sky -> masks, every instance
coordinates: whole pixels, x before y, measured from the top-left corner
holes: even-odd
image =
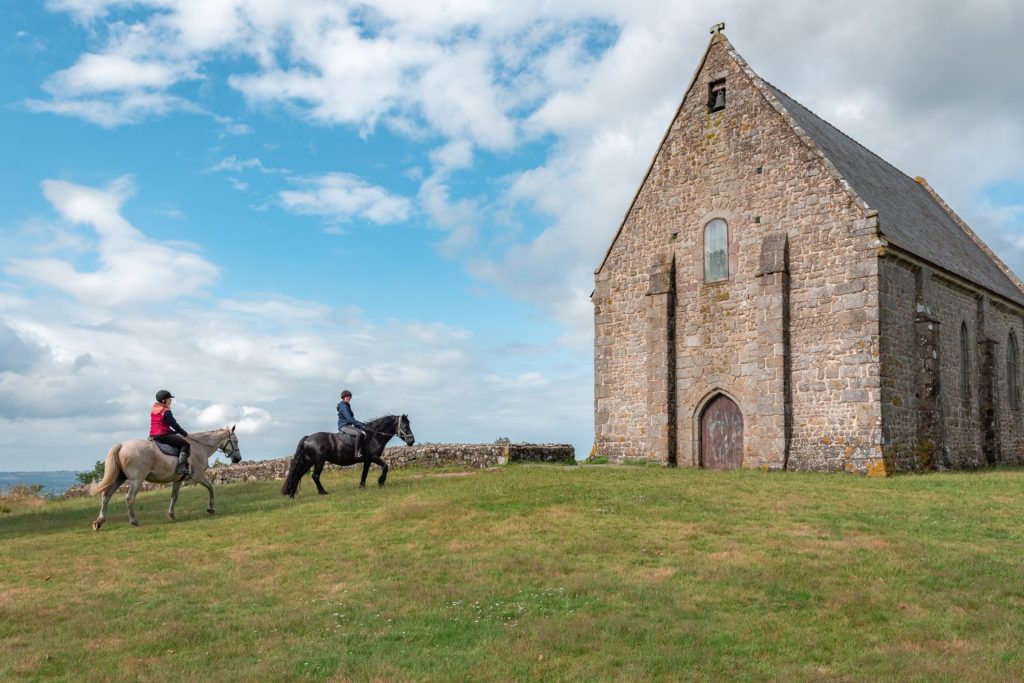
[[[13,0],[0,5],[0,470],[88,470],[117,441],[146,436],[153,394],[164,387],[176,395],[175,416],[191,432],[236,424],[245,459],[288,457],[301,435],[335,429],[338,394],[348,387],[358,419],[407,412],[418,442],[492,442],[496,440],[569,443],[585,458],[593,442],[593,276],[673,116],[717,22],[754,71],[910,175],[923,175],[1014,271],[1024,275],[1024,40],[1024,4],[1009,0],[806,1],[560,0],[411,2],[407,0]]]

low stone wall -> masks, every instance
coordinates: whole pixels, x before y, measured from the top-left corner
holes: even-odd
[[[409,447],[402,446],[385,449],[383,458],[392,467],[419,466],[433,467],[444,466],[466,466],[480,468],[502,465],[513,462],[549,462],[571,464],[575,463],[575,451],[573,445],[563,444],[422,444]]]
[[[564,444],[422,444],[409,447],[405,446],[386,448],[382,457],[393,469],[412,466],[431,467],[458,466],[481,468],[503,465],[512,462],[545,462],[571,464],[575,463],[575,452],[572,445]],[[247,481],[260,481],[283,480],[293,457],[218,466],[207,470],[208,477],[214,485]],[[74,485],[63,494],[66,499],[88,495],[88,485]],[[142,490],[150,490],[170,485],[144,482]],[[329,463],[326,469],[348,469],[353,467],[342,468]],[[195,485],[190,480],[184,485]]]

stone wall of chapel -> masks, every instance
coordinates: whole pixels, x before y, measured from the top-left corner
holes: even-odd
[[[1024,392],[1021,388],[1024,373],[1021,368],[1022,346],[1022,335],[1024,335],[1024,312],[994,303],[988,309],[985,322],[986,331],[991,338],[996,341],[994,362],[996,382],[994,390],[996,409],[996,419],[999,448],[996,463],[1024,464]],[[1009,334],[1012,329],[1015,333],[1018,352],[1017,366],[1019,400],[1016,407],[1012,407],[1009,398],[1008,372],[1007,359]]]
[[[926,279],[930,286],[925,286],[922,304],[941,321],[941,349],[940,353],[943,414],[945,419],[944,442],[946,459],[949,464],[962,467],[979,465],[985,461],[982,452],[982,428],[979,402],[981,358],[978,342],[978,301],[977,294],[943,279],[932,276]],[[966,397],[961,391],[961,327],[965,322],[967,331],[969,364]]]
[[[941,451],[933,464],[939,467],[966,468],[983,466],[988,462],[985,452],[980,379],[984,358],[979,341],[985,338],[994,340],[992,362],[996,455],[996,462],[1024,463],[1024,395],[1018,408],[1010,407],[1006,357],[1009,331],[1016,331],[1019,357],[1024,318],[1016,308],[993,302],[985,291],[966,282],[949,280],[926,265],[888,255],[880,261],[881,292],[883,451],[889,471],[918,470],[929,465],[924,457],[919,428],[918,402],[923,390],[919,376],[921,361],[914,322],[925,315],[938,324],[939,378],[942,425]],[[967,395],[961,390],[961,324],[966,324],[968,343]],[[1018,357],[1018,377],[1024,382],[1024,370]]]
[[[783,305],[788,303],[792,430],[788,454],[788,468],[866,471],[880,461],[881,428],[878,317],[878,264],[874,216],[865,216],[720,45],[713,46],[597,277],[595,289],[595,450],[614,459],[671,460],[671,454],[652,452],[650,405],[656,405],[647,391],[653,338],[663,321],[650,301],[652,266],[675,259],[675,301],[674,330],[675,349],[676,461],[681,465],[698,465],[700,410],[714,392],[724,392],[736,401],[744,415],[744,467],[781,467],[786,462],[783,342],[777,333]],[[723,283],[703,283],[703,226],[716,216],[728,222],[730,277]],[[783,291],[777,276],[758,276],[763,240],[782,231],[789,237],[788,291]],[[706,99],[708,83],[726,77],[728,107],[709,114]]]
[[[883,454],[887,463],[897,471],[915,469],[918,457],[917,424],[918,403],[916,394],[920,361],[915,329],[916,305],[916,271],[911,264],[890,257],[879,260],[880,300],[881,360],[880,364],[883,425]],[[940,328],[940,335],[948,331]],[[943,358],[948,351],[942,349]]]

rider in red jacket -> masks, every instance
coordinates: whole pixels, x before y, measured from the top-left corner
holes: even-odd
[[[191,474],[188,463],[190,453],[190,444],[184,437],[189,434],[180,426],[171,413],[170,407],[174,397],[168,390],[160,390],[155,395],[156,401],[151,410],[151,420],[150,439],[162,443],[167,444],[180,449],[176,473],[183,475]]]

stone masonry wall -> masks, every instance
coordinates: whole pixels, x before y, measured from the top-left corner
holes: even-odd
[[[985,459],[989,463],[1024,464],[1024,398],[1022,394],[1022,340],[1024,336],[1024,319],[1021,310],[1003,305],[996,301],[990,301],[984,321],[986,334],[994,343],[993,373],[994,379],[993,397],[995,402],[995,428],[997,435],[998,451]],[[1018,400],[1015,407],[1010,403],[1007,358],[1010,331],[1014,333],[1017,345]]]
[[[890,257],[880,262],[881,295],[880,299],[881,351],[881,396],[883,415],[883,452],[885,459],[897,469],[914,469],[917,455],[917,377],[918,363],[915,324],[916,271],[910,264]],[[943,348],[943,357],[948,352]]]
[[[595,280],[595,451],[614,460],[673,461],[667,445],[675,440],[675,459],[680,465],[699,466],[699,423],[702,407],[720,392],[736,401],[744,418],[744,467],[866,471],[880,460],[881,431],[876,220],[852,199],[755,86],[742,60],[723,43],[713,44]],[[703,282],[703,228],[714,217],[728,223],[729,280],[717,283]],[[674,372],[665,376],[663,385],[675,384],[675,415],[651,415],[650,409],[673,410],[670,399],[652,401],[651,380],[662,381],[654,366],[674,357]],[[726,78],[727,108],[709,114],[706,96],[710,81]],[[765,251],[789,249],[786,268],[765,271],[761,261]],[[662,293],[651,280],[674,262],[674,286]],[[674,335],[661,332],[674,315]],[[675,303],[671,312],[664,307],[671,297]]]
[[[910,471],[933,468],[977,468],[991,462],[1024,463],[1024,396],[1016,409],[1010,406],[1006,356],[1010,331],[1016,334],[1019,354],[1024,321],[1018,308],[992,301],[990,294],[970,283],[945,277],[911,256],[889,253],[881,260],[882,397],[885,431],[883,441],[886,464],[890,471]],[[917,373],[923,361],[920,336],[915,334],[915,321],[927,317],[938,332],[937,413],[942,416],[934,457],[927,457],[928,442],[921,434],[927,431],[919,405],[927,390]],[[968,353],[966,393],[962,387],[961,326],[966,326]],[[986,451],[985,407],[990,401],[994,422],[988,441],[996,447],[990,452]],[[990,398],[984,397],[986,366],[991,376]],[[1019,378],[1024,368],[1018,367]]]
[[[575,463],[575,451],[573,446],[568,444],[419,444],[411,446],[401,446],[385,448],[383,458],[391,468],[401,468],[413,466],[431,467],[460,466],[478,468],[484,468],[519,462]],[[289,457],[214,467],[208,470],[208,477],[214,485],[247,481],[284,480],[293,457]],[[88,495],[88,486],[74,485],[62,497],[78,497]],[[142,490],[150,490],[171,485],[145,482]],[[353,469],[362,465],[342,468],[328,463],[326,470]],[[192,481],[185,485],[195,485]]]

